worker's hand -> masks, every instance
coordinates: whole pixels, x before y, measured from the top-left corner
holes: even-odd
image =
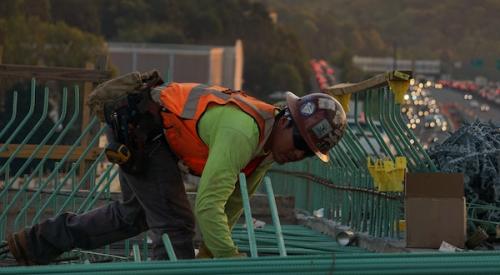
[[[203,242],[202,242],[200,246],[198,254],[196,256],[197,259],[202,259],[213,258],[213,256],[209,249],[207,248]]]
[[[202,242],[199,249],[197,256],[196,254],[196,259],[209,259],[214,258],[213,254],[210,251],[203,242]],[[242,252],[237,252],[237,254],[228,257],[231,258],[244,258],[248,257],[246,253]]]
[[[232,258],[244,258],[248,257],[246,253],[242,252],[238,252],[238,254],[231,257]]]

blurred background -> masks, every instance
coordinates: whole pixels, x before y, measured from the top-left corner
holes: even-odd
[[[500,21],[500,0],[444,0],[440,1],[422,0],[351,1],[347,0],[233,0],[6,0],[1,0],[0,5],[0,61],[4,64],[17,64],[84,68],[105,55],[107,59],[107,68],[114,76],[138,70],[159,69],[165,79],[182,82],[199,82],[223,85],[235,89],[242,89],[255,96],[270,102],[281,101],[284,91],[291,91],[299,95],[344,82],[357,82],[389,70],[412,70],[414,79],[403,110],[408,119],[407,126],[414,130],[425,147],[438,141],[448,132],[458,128],[465,122],[477,120],[498,122],[500,118]],[[2,79],[0,94],[0,114],[10,114],[7,93],[12,87]]]

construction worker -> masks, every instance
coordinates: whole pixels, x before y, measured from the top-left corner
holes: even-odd
[[[242,213],[242,202],[239,189],[238,174],[242,171],[247,177],[249,195],[253,194],[261,182],[264,175],[274,162],[281,164],[299,160],[315,155],[325,162],[329,160],[328,152],[342,138],[346,125],[346,115],[341,105],[331,96],[320,93],[309,94],[300,98],[288,91],[286,98],[287,107],[281,109],[251,97],[240,91],[233,91],[224,87],[190,83],[166,83],[149,90],[150,99],[160,106],[161,132],[148,133],[143,146],[146,158],[140,160],[145,168],[144,173],[135,173],[122,167],[119,172],[124,201],[115,202],[80,215],[65,213],[8,236],[8,248],[20,264],[47,264],[62,253],[74,248],[93,249],[134,236],[149,229],[153,247],[153,259],[168,259],[161,237],[164,233],[168,234],[178,258],[188,259],[194,257],[193,241],[195,217],[203,238],[198,257],[237,257],[242,255],[231,238],[231,229]],[[194,215],[189,204],[178,167],[179,160],[189,168],[190,172],[201,177],[198,187]]]

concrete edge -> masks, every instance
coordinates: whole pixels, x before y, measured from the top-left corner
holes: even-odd
[[[357,237],[357,246],[372,252],[385,252],[383,253],[392,252],[411,252],[411,249],[405,248],[405,241],[386,238],[377,238],[361,232],[355,232]],[[336,238],[337,233],[350,228],[349,227],[335,222],[335,221],[323,218],[319,218],[312,216],[308,213],[306,211],[296,210],[295,214],[297,223],[305,226],[322,233],[330,236]]]

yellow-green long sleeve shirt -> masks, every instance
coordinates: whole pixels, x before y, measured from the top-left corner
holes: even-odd
[[[234,105],[211,106],[203,115],[198,124],[198,133],[209,149],[209,155],[201,177],[197,193],[195,212],[197,222],[203,236],[204,242],[215,258],[238,256],[238,250],[231,237],[231,229],[242,213],[242,204],[238,181],[238,176],[241,170],[257,155],[261,156],[262,152],[256,152],[259,140],[259,128],[253,118]],[[263,176],[273,163],[266,159],[247,179],[249,194],[253,194],[262,180]]]

